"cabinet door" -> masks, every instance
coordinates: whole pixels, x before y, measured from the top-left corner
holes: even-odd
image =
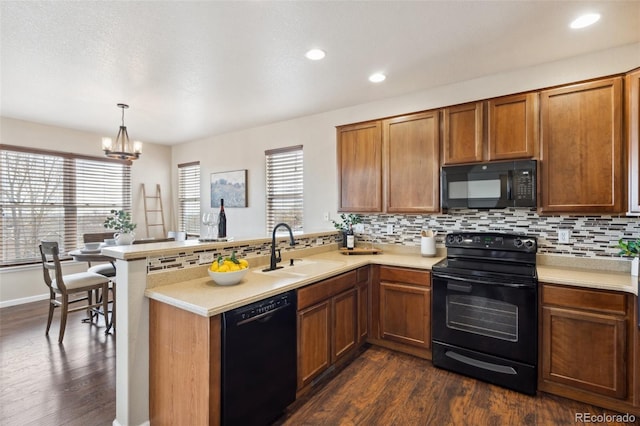
[[[369,330],[369,320],[368,322],[369,314],[369,283],[365,282],[358,285],[358,344],[364,343],[368,336]]]
[[[210,318],[195,314],[155,300],[149,300],[149,418],[153,425],[174,425],[178,424],[201,425],[220,425],[221,363],[221,316],[217,315]]]
[[[358,338],[357,331],[358,312],[357,293],[357,289],[353,288],[342,293],[332,298],[333,327],[332,328],[332,363],[336,361],[347,354],[356,347]]]
[[[537,156],[538,146],[538,93],[527,93],[488,100],[488,160],[497,160],[531,158]]]
[[[624,317],[594,313],[587,311],[575,310],[544,306],[542,312],[543,317],[542,330],[542,379],[603,395],[625,399],[627,390],[625,354],[627,349],[626,344],[626,323]]]
[[[339,202],[338,211],[351,212],[382,212],[382,142],[380,121],[367,123],[340,127],[337,130],[337,152],[339,191]]]
[[[311,382],[316,376],[329,367],[331,359],[330,343],[331,312],[330,314],[331,306],[330,299],[298,312],[298,380],[297,384],[299,389]]]
[[[431,111],[423,113],[416,114],[385,120],[382,125],[386,167],[386,212],[405,212],[409,213],[428,212],[436,212],[440,210],[439,201],[439,111]]]
[[[640,214],[640,69],[626,75],[626,84],[627,90],[626,94],[627,100],[627,133],[629,160],[629,213]]]
[[[391,282],[380,282],[380,328],[381,338],[427,349],[431,347],[430,322],[430,313],[431,299],[430,288],[416,286]]]
[[[447,165],[461,163],[478,162],[483,160],[483,113],[482,102],[475,102],[447,108],[443,109],[443,147],[444,155],[443,164]]]
[[[634,364],[634,372],[633,376],[634,388],[634,404],[636,407],[640,407],[640,300],[639,302],[640,294],[636,298],[636,305],[635,316],[633,324],[638,325],[637,327],[634,327],[635,331],[635,335]]]
[[[554,89],[541,92],[541,212],[591,212],[614,213],[623,211],[623,170],[621,129],[622,131],[622,82],[621,78],[611,78]]]

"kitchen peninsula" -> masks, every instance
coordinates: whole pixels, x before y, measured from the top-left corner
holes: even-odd
[[[281,276],[276,277],[258,272],[268,261],[270,238],[224,243],[203,243],[193,240],[108,248],[104,253],[116,258],[118,290],[116,298],[118,307],[116,413],[115,425],[143,425],[150,420],[149,407],[149,299],[188,313],[193,317],[208,319],[228,310],[292,289],[300,288],[359,268],[375,265],[428,271],[441,257],[428,258],[420,256],[417,246],[404,246],[386,247],[383,254],[360,256],[343,256],[337,249],[337,233],[331,230],[323,233],[305,234],[296,238],[300,248],[290,249],[284,237],[277,239],[283,251],[283,264],[294,258],[332,265],[324,271],[303,277]],[[595,291],[603,291],[633,297],[638,294],[637,283],[625,272],[603,271],[603,265],[597,265],[592,269],[568,269],[553,256],[541,256],[538,265],[539,282],[563,286],[573,289],[581,287]],[[239,285],[228,287],[217,286],[208,278],[206,270],[209,262],[199,259],[211,259],[214,254],[228,254],[236,249],[250,262],[251,270]],[[565,263],[576,265],[575,259],[565,258]]]

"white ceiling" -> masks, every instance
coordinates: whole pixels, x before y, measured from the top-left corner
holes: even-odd
[[[44,1],[0,1],[0,91],[2,116],[95,132],[114,137],[122,115],[116,104],[123,101],[131,106],[124,114],[131,138],[155,143],[172,144],[381,99],[460,81],[606,49],[640,41],[640,1],[327,1]],[[568,22],[585,11],[598,11],[603,17],[595,26],[577,31],[568,29]],[[324,61],[309,62],[303,55],[312,46],[327,50]],[[389,76],[384,83],[372,84],[366,78],[374,71],[382,71]]]

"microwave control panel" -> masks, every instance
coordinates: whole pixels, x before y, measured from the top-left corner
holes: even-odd
[[[513,176],[513,192],[512,196],[515,201],[516,206],[522,205],[526,206],[530,206],[530,201],[535,200],[536,188],[536,174],[529,170],[516,170]],[[523,204],[518,203],[520,200]]]

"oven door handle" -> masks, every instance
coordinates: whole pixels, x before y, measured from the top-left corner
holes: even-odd
[[[481,284],[497,286],[516,288],[522,288],[533,287],[535,286],[530,284],[508,283],[502,282],[498,283],[488,280],[483,280],[475,278],[463,277],[446,274],[439,273],[434,275],[435,278],[441,278],[449,280],[458,281],[467,283],[472,284]]]
[[[486,370],[492,371],[498,373],[512,375],[517,375],[517,371],[513,367],[509,366],[496,364],[471,358],[453,351],[447,350],[444,355],[457,361],[468,365]]]

